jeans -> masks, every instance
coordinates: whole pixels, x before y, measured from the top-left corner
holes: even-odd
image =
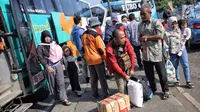
[[[150,84],[150,86],[153,92],[157,91],[155,79],[154,70],[154,65],[157,72],[159,77],[162,90],[162,92],[168,92],[169,90],[167,80],[167,75],[165,67],[164,60],[160,62],[159,62],[143,61],[144,66],[144,70],[147,78]]]
[[[186,82],[190,82],[190,70],[188,60],[188,56],[186,48],[183,50],[183,51],[181,56],[179,56],[175,54],[170,54],[170,59],[174,66],[176,71],[176,76],[177,80],[180,80],[179,71],[179,59],[182,66]]]

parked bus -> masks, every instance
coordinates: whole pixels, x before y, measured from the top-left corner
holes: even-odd
[[[84,28],[87,25],[86,18],[91,16],[89,4],[81,0],[0,0],[0,43],[4,42],[5,44],[4,48],[0,50],[0,64],[1,62],[0,71],[1,71],[0,76],[0,111],[10,111],[11,106],[13,110],[20,109],[19,106],[23,107],[23,101],[21,99],[36,92],[42,88],[48,87],[48,82],[46,79],[45,73],[43,72],[44,68],[41,64],[38,63],[36,54],[36,48],[40,41],[41,33],[44,29],[50,31],[54,41],[56,41],[59,45],[64,44],[68,41],[70,41],[70,37],[71,31],[74,25],[73,18],[74,15],[79,15],[83,17]],[[16,104],[12,102],[14,99],[18,99],[22,102]],[[31,106],[26,104],[25,107]],[[22,112],[23,109],[18,111]]]
[[[152,7],[152,17],[154,18],[158,18],[157,16],[155,3],[154,0],[136,0],[132,1],[128,1],[126,2],[127,6],[128,14],[126,14],[126,10],[125,6],[124,1],[118,1],[110,2],[111,7],[112,11],[112,13],[117,15],[120,21],[121,21],[121,16],[123,15],[127,15],[131,13],[134,13],[138,21],[139,19],[140,21],[140,10],[142,3],[146,2],[150,4]],[[103,31],[105,28],[107,18],[108,19],[110,19],[110,15],[107,2],[105,3],[100,4],[92,6],[91,7],[92,15],[94,16],[98,16],[100,20],[102,29]]]

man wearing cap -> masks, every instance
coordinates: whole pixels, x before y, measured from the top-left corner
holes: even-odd
[[[104,98],[105,98],[109,96],[109,92],[108,85],[106,79],[106,73],[105,68],[104,61],[106,58],[105,46],[102,39],[101,38],[95,29],[100,25],[99,19],[96,17],[92,17],[89,22],[90,27],[82,36],[82,41],[84,58],[85,58],[87,64],[88,64],[90,72],[91,84],[91,88],[93,93],[92,94],[92,98],[96,98],[99,96],[98,91],[98,80],[99,78],[100,82],[102,89]]]
[[[119,29],[123,31],[124,32],[126,37],[128,37],[126,35],[125,26],[121,23],[119,21],[117,15],[113,15],[111,18],[113,25],[115,28],[115,29]]]
[[[110,19],[106,21],[105,35],[104,42],[106,46],[107,44],[108,43],[113,39],[112,33],[115,29],[116,28],[112,25],[112,21]]]

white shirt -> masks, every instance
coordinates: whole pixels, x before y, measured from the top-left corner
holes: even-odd
[[[186,40],[189,40],[191,37],[191,29],[187,27],[187,29],[186,27],[183,31],[183,35]]]

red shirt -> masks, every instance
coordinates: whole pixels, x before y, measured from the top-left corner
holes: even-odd
[[[114,54],[114,50],[112,44],[113,41],[110,41],[106,46],[106,59],[107,67],[110,73],[110,74],[115,72],[120,74],[121,75],[125,77],[127,75],[119,66],[117,62],[116,55]],[[133,51],[133,49],[131,45],[129,40],[126,38],[126,43],[124,49],[125,52],[127,52],[130,58],[131,62],[131,70],[135,71],[134,70],[135,64],[135,58],[134,60],[135,54]]]
[[[100,27],[98,27],[95,29],[102,39],[102,35],[103,35]]]

